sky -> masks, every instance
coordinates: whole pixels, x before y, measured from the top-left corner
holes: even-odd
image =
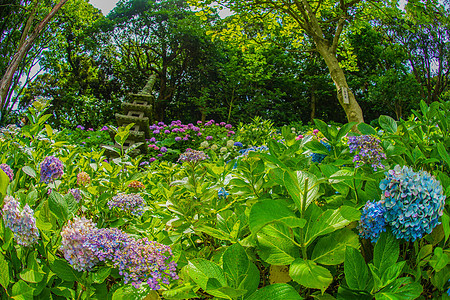
[[[118,1],[119,3],[119,0],[90,0],[89,3],[93,5],[95,7],[101,9],[102,13],[106,16],[115,6]]]

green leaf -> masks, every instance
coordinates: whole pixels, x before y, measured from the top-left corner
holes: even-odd
[[[357,290],[364,290],[366,287],[369,280],[369,273],[368,268],[363,258],[358,249],[351,247],[346,247],[344,267],[345,279],[347,284],[350,289]]]
[[[421,294],[423,290],[422,285],[418,282],[412,282],[412,279],[408,277],[399,278],[387,287],[375,294],[375,299],[379,300],[384,299],[382,300],[388,299],[388,300],[392,299],[405,300],[414,299],[418,298]]]
[[[50,291],[56,295],[63,297],[66,299],[73,299],[76,297],[75,292],[74,290],[66,287],[60,286],[53,288]]]
[[[441,218],[442,218],[443,229],[444,231],[445,241],[446,243],[450,235],[450,218],[446,212],[444,210],[444,212]]]
[[[69,212],[69,208],[67,203],[63,197],[58,193],[54,191],[52,191],[49,197],[48,204],[49,202],[49,208],[51,212],[55,214],[55,215],[60,221],[65,222],[68,220]]]
[[[24,269],[20,274],[20,278],[27,282],[33,283],[37,283],[41,282],[44,278],[45,273],[40,272],[35,270],[29,269]]]
[[[65,260],[61,259],[55,259],[50,265],[50,269],[60,278],[66,281],[78,281],[81,279],[82,273],[77,271],[70,266]]]
[[[381,115],[378,120],[381,128],[387,132],[388,133],[395,133],[397,130],[397,125],[396,121],[392,118],[388,116],[384,115]]]
[[[111,271],[111,268],[109,267],[101,267],[95,272],[91,272],[90,274],[94,283],[98,283],[99,284],[104,282],[106,278],[110,275]]]
[[[257,233],[258,251],[261,258],[267,263],[277,265],[288,265],[294,261],[299,255],[298,247],[292,242],[293,235],[287,226],[278,223],[266,226]]]
[[[0,283],[7,291],[9,283],[10,282],[10,278],[9,273],[10,275],[9,269],[9,265],[2,254],[0,254]]]
[[[373,264],[377,271],[380,276],[384,273],[386,269],[393,265],[397,262],[399,255],[399,243],[391,233],[383,232],[377,242],[374,249],[374,253]]]
[[[64,196],[64,201],[65,203],[66,201],[69,214],[71,214],[75,215],[78,210],[78,204],[73,195],[70,192],[65,195]]]
[[[353,126],[357,124],[357,122],[351,122],[343,125],[340,129],[336,137],[336,141],[338,142],[351,130]]]
[[[358,130],[360,131],[362,135],[372,135],[377,136],[377,131],[371,126],[365,123],[361,123],[357,125]]]
[[[306,224],[306,220],[297,218],[293,212],[288,208],[286,202],[283,200],[266,200],[257,202],[253,205],[250,211],[249,220],[249,224],[250,230],[253,234],[257,233],[260,229],[269,224],[276,222],[283,222],[284,219],[286,225],[299,225],[297,227],[302,227]]]
[[[304,240],[307,245],[311,244],[317,237],[323,235],[327,234],[344,227],[354,221],[359,220],[360,216],[360,211],[352,207],[347,206],[343,206],[339,208],[334,210],[330,209],[323,212],[317,205],[313,204],[308,207],[305,213],[305,217],[307,221],[304,233]]]
[[[220,284],[222,286],[226,286],[227,284],[225,276],[222,270],[219,266],[214,263],[202,258],[198,258],[189,261],[188,265],[186,266],[187,272],[190,278],[198,285],[204,290],[206,291],[207,289],[208,280],[212,278],[216,279]]]
[[[23,168],[22,166],[22,171],[26,174],[34,178],[36,178],[36,172],[32,167],[28,166],[24,166]]]
[[[245,295],[249,295],[254,292],[257,288],[259,284],[259,280],[260,276],[257,267],[253,263],[249,261],[248,257],[243,247],[238,243],[237,243],[227,248],[223,255],[223,269],[229,286],[233,288],[246,291]]]
[[[281,283],[277,283],[275,284],[269,285],[259,290],[258,290],[249,297],[244,300],[299,300],[303,299],[295,289],[291,286],[287,284]]]
[[[312,140],[306,144],[305,147],[315,153],[326,155],[330,154],[330,152],[325,145],[324,145],[318,141],[314,140]]]
[[[437,143],[437,149],[440,156],[446,163],[449,168],[450,166],[450,156],[442,142],[441,141],[438,145]]]
[[[13,285],[12,290],[12,299],[23,300],[33,300],[33,292],[35,289],[31,287],[22,280],[20,280]]]
[[[327,236],[321,238],[314,247],[311,258],[313,260],[317,263],[324,265],[335,265],[340,264],[344,262],[345,254],[347,246],[355,248],[359,248],[359,239],[358,235],[353,232],[349,229],[344,228],[344,229],[338,231]]]
[[[320,289],[323,293],[331,283],[333,279],[333,277],[328,269],[318,265],[314,261],[308,260],[304,260],[298,257],[290,266],[289,274],[292,279],[303,286],[309,288],[313,288]]]
[[[330,134],[328,130],[328,125],[326,123],[319,119],[315,119],[313,120],[316,126],[323,135],[329,140],[333,140],[333,138]]]
[[[449,263],[449,259],[447,254],[442,251],[444,250],[440,247],[436,247],[434,250],[434,254],[432,258],[430,259],[429,263],[432,268],[437,272],[441,270],[443,268]]]
[[[394,264],[388,267],[382,275],[381,282],[381,287],[385,287],[386,286],[398,278],[402,272],[405,265],[406,261],[402,261]]]
[[[147,285],[142,285],[141,288],[137,289],[132,286],[128,284],[121,287],[114,291],[114,293],[112,296],[112,300],[127,300],[131,299],[136,300],[151,299],[151,300],[155,299],[159,299],[159,297],[155,297],[155,292],[157,296],[157,292],[155,291],[150,290]]]
[[[204,225],[200,225],[200,226],[195,228],[195,231],[202,232],[211,236],[217,239],[221,240],[225,240],[232,241],[230,234],[219,229],[212,228],[212,227]]]
[[[7,189],[8,186],[10,181],[8,176],[1,168],[0,171],[0,194],[5,195],[6,195]]]

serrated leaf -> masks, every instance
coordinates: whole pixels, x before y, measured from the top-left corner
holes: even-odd
[[[290,266],[289,274],[292,279],[303,286],[309,288],[313,288],[320,289],[323,293],[331,283],[333,279],[333,277],[328,269],[318,265],[314,261],[308,260],[304,260],[298,257]]]
[[[281,283],[278,283],[266,286],[259,290],[258,290],[245,300],[299,300],[303,299],[295,289],[291,286],[287,284]]]
[[[396,121],[392,118],[388,116],[384,115],[381,115],[378,120],[379,123],[381,128],[387,132],[390,133],[395,133],[397,130],[397,125]]]
[[[373,265],[377,270],[380,275],[383,274],[386,269],[397,262],[399,255],[399,243],[392,234],[387,232],[382,232],[375,246],[374,251]]]
[[[68,220],[69,212],[69,208],[67,203],[63,197],[58,193],[54,191],[52,191],[50,195],[48,200],[49,206],[50,211],[55,214],[55,215],[61,222],[65,222]]]
[[[358,130],[360,131],[362,135],[372,135],[377,136],[377,131],[371,126],[365,123],[361,123],[357,125]]]
[[[357,234],[348,229],[343,229],[322,238],[318,240],[318,241],[314,248],[311,258],[313,260],[317,263],[324,265],[335,265],[340,264],[344,261],[346,249],[349,246],[355,248],[359,248],[359,238]]]
[[[36,178],[36,172],[32,167],[28,166],[24,166],[23,168],[22,166],[22,170],[23,172],[31,177]]]
[[[352,247],[346,247],[344,267],[345,279],[347,284],[350,289],[357,290],[364,290],[369,280],[369,273],[368,268],[362,256],[358,250]]]

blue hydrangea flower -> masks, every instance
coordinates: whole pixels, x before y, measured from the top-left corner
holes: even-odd
[[[249,147],[251,148],[242,149],[238,151],[241,155],[238,157],[243,157],[248,155],[250,152],[255,151],[261,152],[268,151],[269,149],[267,146],[263,145],[262,146],[256,147]]]
[[[360,136],[350,136],[348,142],[350,153],[355,153],[353,160],[355,163],[355,168],[361,167],[363,165],[370,165],[376,172],[378,168],[384,168],[384,166],[381,162],[386,158],[384,151],[380,144],[380,139],[374,136],[370,135],[364,135]]]
[[[196,163],[200,161],[205,160],[209,158],[210,157],[203,152],[204,151],[193,150],[189,148],[185,151],[185,152],[181,154],[178,160],[178,162],[185,162]]]
[[[372,244],[377,241],[381,233],[382,232],[386,231],[386,223],[384,218],[385,208],[381,205],[380,201],[376,202],[372,202],[368,201],[365,205],[362,211],[361,218],[358,227],[360,237],[366,239],[371,239]]]
[[[218,191],[218,195],[219,199],[221,198],[226,199],[229,194],[222,186]]]
[[[14,176],[13,170],[11,168],[8,164],[0,164],[0,169],[4,171],[9,178],[11,182],[13,180]]]
[[[443,214],[443,210],[445,203],[445,197],[442,186],[433,176],[424,171],[415,172],[410,168],[406,166],[400,167],[398,164],[394,169],[386,172],[386,178],[380,182],[380,188],[382,191],[381,203],[386,210],[385,219],[397,239],[404,239],[408,241],[414,241],[421,238],[425,234],[430,234],[435,226],[439,224],[438,218]]]
[[[236,142],[235,141],[234,146],[239,147],[243,147],[243,144],[240,142]]]
[[[327,155],[315,153],[312,153],[310,156],[312,157],[312,161],[315,162],[320,163],[324,160]],[[321,140],[320,143],[324,145],[327,149],[329,151],[331,151],[331,146],[327,143],[325,141]]]
[[[10,228],[14,234],[14,238],[18,244],[25,246],[29,246],[37,242],[40,235],[38,230],[36,226],[36,221],[33,210],[26,204],[22,211],[20,208],[20,203],[10,196],[6,196],[4,199],[4,205],[2,211],[3,220],[6,227]]]
[[[40,176],[41,182],[48,183],[49,183],[53,181],[62,177],[64,173],[64,167],[61,161],[57,158],[53,156],[48,156],[44,158],[44,160],[40,165],[41,170],[40,171]]]

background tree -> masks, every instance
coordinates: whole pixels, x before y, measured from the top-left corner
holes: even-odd
[[[5,69],[2,73],[3,75],[0,81],[0,116],[11,110],[10,101],[11,97],[10,90],[15,76],[19,78],[26,69],[31,69],[33,62],[23,62],[36,40],[44,30],[50,21],[68,0],[62,0],[57,3],[49,2],[51,3],[44,2],[39,5],[37,1],[12,1],[6,1],[0,5],[6,9],[2,10],[2,14],[7,14],[2,19],[1,43],[5,42],[6,46],[5,51],[11,56],[5,56],[10,58]],[[21,11],[18,17],[14,16],[10,17],[17,9]],[[16,73],[21,64],[24,66],[18,74]],[[16,44],[16,47],[10,45],[9,43]],[[49,11],[48,6],[53,7]],[[28,11],[22,14],[22,10]],[[20,31],[20,39],[17,38]],[[16,79],[15,84],[19,81]],[[14,53],[10,51],[14,49]]]

